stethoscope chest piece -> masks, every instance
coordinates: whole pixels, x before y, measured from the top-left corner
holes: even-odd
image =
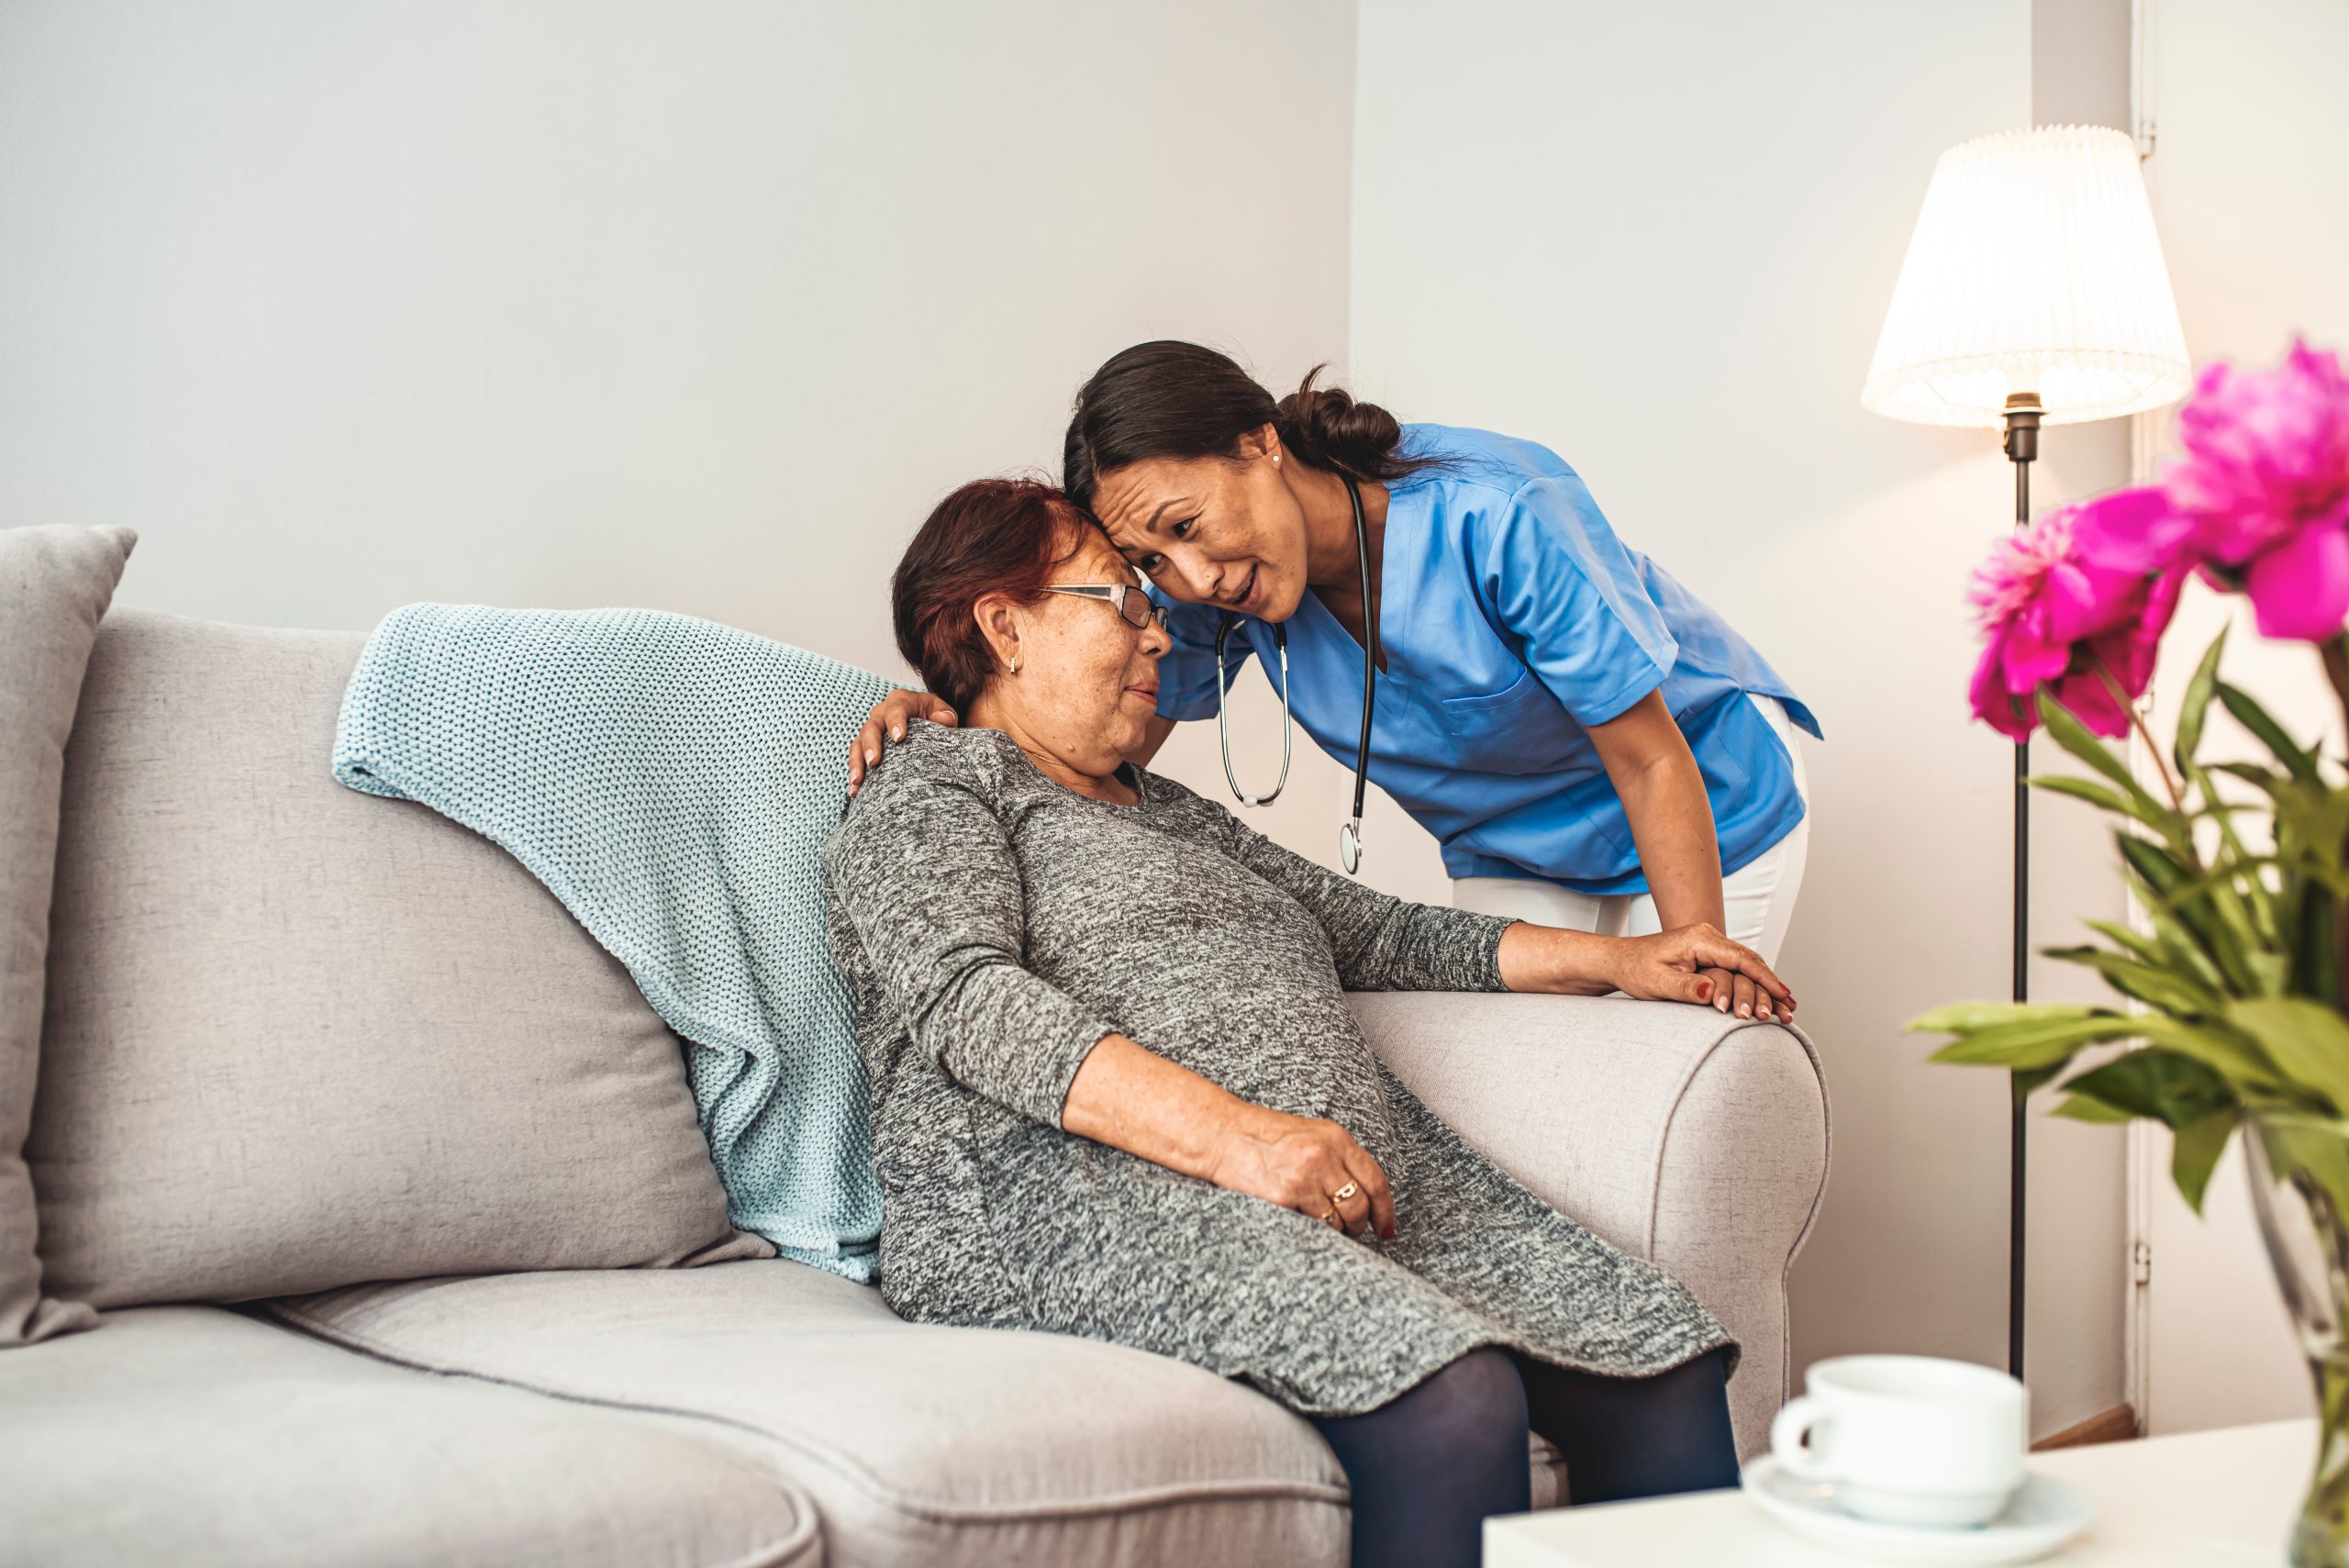
[[[1350,875],[1357,873],[1361,859],[1362,844],[1358,819],[1350,819],[1341,827],[1341,859],[1344,869]]]

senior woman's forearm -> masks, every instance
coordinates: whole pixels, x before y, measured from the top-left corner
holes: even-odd
[[[1502,980],[1510,991],[1600,996],[1619,988],[1620,943],[1589,933],[1517,921],[1503,933],[1496,955]]]
[[[1087,1055],[1072,1082],[1062,1112],[1063,1129],[1107,1144],[1186,1174],[1207,1178],[1228,1139],[1255,1106],[1198,1073],[1160,1056],[1121,1034],[1111,1033],[1100,1040]]]

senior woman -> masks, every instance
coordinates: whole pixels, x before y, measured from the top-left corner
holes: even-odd
[[[824,851],[830,939],[855,995],[883,1195],[879,1287],[893,1310],[916,1321],[1053,1331],[1119,1342],[1241,1379],[1315,1423],[1348,1473],[1357,1564],[1472,1564],[1484,1517],[1529,1507],[1528,1427],[1559,1445],[1577,1503],[1736,1485],[1739,1476],[1724,1388],[1740,1348],[1684,1286],[1542,1203],[1440,1122],[1373,1054],[1344,1003],[1344,989],[1523,990],[1709,1001],[1717,969],[1749,976],[1791,1014],[1794,1001],[1762,960],[1707,926],[1619,940],[1386,897],[1273,845],[1221,807],[1125,761],[1155,714],[1163,617],[1101,531],[1044,485],[986,480],[957,491],[927,519],[895,576],[899,647],[964,723],[913,721],[852,802]]]

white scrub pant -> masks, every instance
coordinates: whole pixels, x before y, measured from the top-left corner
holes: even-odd
[[[1778,700],[1759,695],[1749,697],[1788,751],[1797,791],[1807,806],[1804,819],[1756,859],[1723,879],[1725,934],[1750,948],[1774,967],[1790,923],[1804,870],[1810,827],[1810,801],[1797,728]],[[1653,896],[1648,894],[1601,895],[1583,894],[1545,880],[1530,878],[1475,877],[1452,880],[1453,900],[1456,907],[1608,936],[1642,936],[1662,929]]]

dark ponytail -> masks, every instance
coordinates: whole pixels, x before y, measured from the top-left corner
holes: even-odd
[[[1163,339],[1130,348],[1107,361],[1079,390],[1064,444],[1063,489],[1089,512],[1101,476],[1130,463],[1153,459],[1234,458],[1241,439],[1270,424],[1297,462],[1366,482],[1386,483],[1438,464],[1441,460],[1401,455],[1401,425],[1383,407],[1357,401],[1341,389],[1314,385],[1324,366],[1308,373],[1297,391],[1278,401],[1227,355],[1198,345]]]

